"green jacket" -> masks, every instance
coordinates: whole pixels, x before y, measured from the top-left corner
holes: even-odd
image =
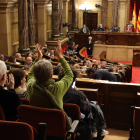
[[[53,82],[55,83],[49,85],[47,89],[53,94],[58,101],[59,104],[62,109],[63,109],[63,97],[66,92],[69,88],[72,83],[73,79],[73,74],[68,64],[64,58],[60,58],[62,59],[59,59],[59,61],[61,64],[63,68],[65,75],[60,81],[56,82]],[[27,91],[30,102],[31,101],[30,103],[36,106],[43,107],[47,107],[47,106],[49,103],[48,99],[45,103],[45,98],[33,88],[33,85],[36,80],[34,77],[33,72],[33,68],[34,64],[39,60],[37,58],[34,62],[28,75],[27,84]],[[30,99],[35,97],[36,99],[36,100],[34,101]],[[37,95],[39,97],[38,99],[40,100],[37,100]]]

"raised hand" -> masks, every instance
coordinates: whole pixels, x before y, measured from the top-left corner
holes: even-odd
[[[37,43],[36,45],[37,55],[38,53],[37,59],[41,60],[43,55],[42,54],[41,50],[40,49],[41,46]]]
[[[14,83],[15,85],[14,78],[13,74],[9,74],[9,84],[8,82],[8,78],[6,81],[6,86],[8,90],[13,89],[14,89]]]
[[[58,58],[59,59],[63,57],[61,54],[61,43],[59,39],[57,43],[58,45],[58,47],[53,49],[55,49],[55,54]]]

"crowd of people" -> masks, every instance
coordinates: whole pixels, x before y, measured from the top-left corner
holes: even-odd
[[[3,108],[6,120],[13,121],[17,120],[17,109],[22,103],[20,98],[25,98],[29,99],[31,105],[46,108],[56,108],[63,111],[65,115],[67,124],[67,131],[71,128],[70,118],[66,114],[63,109],[63,103],[71,103],[76,104],[80,107],[81,115],[82,119],[87,118],[93,119],[97,119],[99,124],[102,129],[102,136],[108,134],[108,131],[105,131],[106,125],[103,114],[101,110],[97,105],[97,103],[91,103],[82,91],[79,91],[76,86],[72,86],[76,79],[84,77],[89,78],[100,80],[106,80],[114,82],[117,82],[117,77],[112,73],[119,73],[120,70],[125,76],[125,71],[123,65],[115,62],[108,67],[106,61],[102,61],[94,59],[85,58],[81,58],[78,51],[78,44],[76,44],[72,41],[72,37],[68,35],[69,39],[68,44],[68,48],[61,55],[61,44],[58,40],[58,47],[53,50],[49,52],[46,43],[42,48],[38,43],[36,46],[37,52],[33,56],[31,53],[27,53],[23,58],[20,53],[16,53],[15,56],[6,57],[0,53],[0,92],[0,104]],[[88,55],[92,55],[92,51],[94,43],[91,37],[89,37],[89,41],[87,43],[87,51]],[[91,122],[92,128],[92,136],[97,136],[97,130]],[[59,81],[55,82],[52,78],[53,74],[59,76]],[[22,68],[15,68],[14,65],[9,64],[22,65]],[[58,61],[55,66],[52,64],[57,61]],[[26,72],[28,72],[28,77],[26,77]],[[45,55],[49,57],[46,59]],[[83,32],[87,31],[83,29]],[[97,115],[95,117],[95,111]],[[99,31],[100,29],[104,27],[100,27]]]
[[[4,55],[0,54],[0,88],[1,92],[0,97],[0,104],[3,108],[6,118],[6,120],[13,121],[17,120],[17,109],[22,103],[20,98],[25,98],[29,99],[31,105],[46,108],[55,108],[59,109],[63,111],[66,117],[67,127],[68,131],[71,127],[70,119],[67,115],[63,110],[63,103],[71,103],[76,104],[80,107],[82,119],[89,117],[91,119],[96,119],[102,129],[102,136],[108,134],[108,131],[105,131],[106,125],[103,114],[101,110],[97,105],[97,103],[91,104],[83,92],[79,91],[76,86],[72,86],[77,77],[81,77],[86,75],[87,77],[102,80],[117,81],[117,78],[111,73],[105,70],[107,64],[106,62],[102,62],[95,60],[96,59],[91,60],[87,58],[81,59],[77,55],[77,53],[71,55],[66,55],[66,52],[69,54],[69,51],[66,49],[64,53],[65,55],[61,54],[61,44],[58,40],[58,46],[55,51],[47,52],[47,45],[41,48],[38,44],[36,45],[37,53],[33,55],[29,53],[23,58],[20,53],[16,53],[15,56],[10,56],[6,61]],[[14,63],[16,65],[20,65],[17,60],[23,60],[26,66],[22,68],[24,69],[18,68],[14,68],[14,66],[10,67],[10,68],[7,74],[7,69],[6,64]],[[97,130],[92,123],[90,124],[93,125],[91,135],[95,137],[97,136]],[[59,78],[59,82],[55,82],[52,78],[53,73],[57,74]],[[59,60],[58,61],[58,65],[54,68],[51,62],[55,59]],[[73,44],[70,48],[77,50],[78,45]],[[43,57],[42,53],[51,57],[48,60]],[[26,69],[28,69],[28,77],[25,76]],[[112,69],[116,71],[116,66],[112,65]],[[71,59],[67,62],[64,57]],[[97,116],[94,114],[96,111]],[[8,79],[6,78],[8,74]]]

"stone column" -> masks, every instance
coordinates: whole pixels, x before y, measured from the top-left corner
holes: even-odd
[[[31,50],[35,49],[35,32],[34,17],[34,1],[32,0],[27,0],[28,2],[28,19],[29,33],[29,45]]]
[[[108,5],[108,0],[102,0],[102,4],[101,17],[101,21],[102,25],[107,27],[107,22],[108,16],[107,18]]]
[[[16,39],[17,41],[15,42],[12,41],[14,41],[13,36],[13,31],[16,34],[18,34],[18,32],[19,31],[15,32],[12,30],[12,26],[11,26],[14,21],[17,23],[18,21],[17,17],[14,17],[13,19],[13,13],[14,13],[18,14],[16,13],[17,11],[17,7],[15,8],[14,9],[15,3],[13,2],[7,2],[6,0],[4,1],[5,0],[0,0],[0,52],[1,54],[5,54],[11,56],[9,55],[14,55],[19,47],[18,40],[18,37],[16,36],[17,38]],[[13,45],[13,43],[17,44],[15,45]],[[18,29],[17,27],[16,30],[18,30]],[[14,10],[16,9],[16,11]]]
[[[119,4],[119,0],[113,0],[113,15],[112,22],[112,26],[118,26],[118,16]]]
[[[59,0],[59,11],[60,19],[59,26],[59,30],[61,37],[63,34],[63,29],[62,22],[63,8],[63,0]]]
[[[68,23],[68,0],[63,0],[63,16],[62,23]],[[65,34],[66,35],[68,27],[64,27],[63,30],[63,34]]]
[[[60,22],[59,9],[60,4],[58,3],[61,1],[57,0],[52,0],[52,38],[56,38],[60,36],[59,32],[60,34],[60,29],[59,31],[60,27],[59,29],[60,25]]]
[[[128,24],[127,19],[127,4],[126,6],[127,2],[126,0],[122,0],[119,2],[119,5],[118,16],[119,14],[118,19],[118,26],[120,27],[120,31],[123,32],[124,32],[127,24]]]
[[[23,55],[31,49],[29,49],[29,45],[28,30],[28,5],[27,0],[18,0],[18,21],[19,25],[18,23],[19,27],[19,52]]]
[[[38,30],[37,28],[38,36],[38,42],[42,47],[46,42],[47,40],[46,39],[47,33],[46,28],[46,23],[47,25],[46,21],[47,23],[46,18],[47,18],[46,5],[46,0],[41,0],[43,1],[38,0],[34,0],[37,5],[37,20]]]
[[[78,27],[77,22],[78,24],[77,17],[77,0],[72,0],[72,30],[77,30],[77,25]]]

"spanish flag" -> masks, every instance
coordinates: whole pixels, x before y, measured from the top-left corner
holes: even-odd
[[[139,33],[140,31],[140,9],[139,12],[137,23],[137,33]]]
[[[134,7],[133,14],[132,23],[134,26],[134,32],[136,32],[137,28],[137,24],[136,11],[136,2],[134,2]]]

